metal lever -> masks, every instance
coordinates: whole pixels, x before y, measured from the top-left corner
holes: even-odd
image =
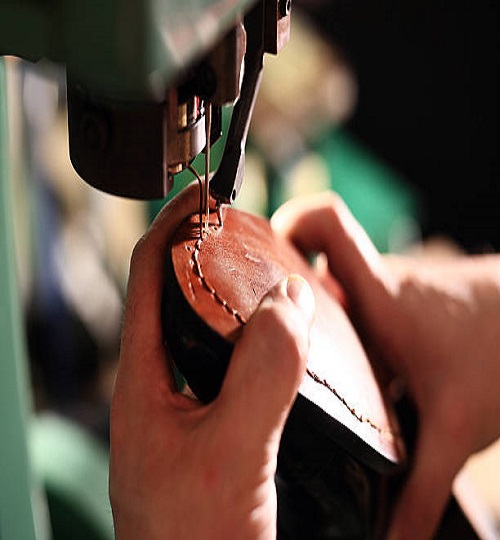
[[[240,190],[244,175],[245,159],[244,152],[252,114],[262,75],[263,57],[265,52],[263,31],[263,5],[261,1],[245,18],[245,26],[247,33],[247,48],[245,56],[245,70],[239,99],[234,107],[229,129],[224,153],[218,169],[210,182],[210,193],[219,205],[233,203]]]

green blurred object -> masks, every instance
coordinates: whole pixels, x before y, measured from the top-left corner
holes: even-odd
[[[26,432],[29,398],[26,356],[16,268],[13,229],[13,210],[11,180],[9,168],[8,125],[6,95],[6,75],[4,59],[0,58],[0,269],[0,362],[0,539],[5,540],[17,539],[26,540],[36,538],[37,524],[33,515],[36,486],[33,481],[27,446],[27,436]],[[43,534],[40,530],[38,538]]]
[[[45,489],[49,508],[53,540],[110,540],[114,538],[112,514],[108,494],[108,469],[109,453],[105,445],[75,423],[55,414],[45,414],[34,418],[31,427],[31,445],[35,472],[39,477]]]
[[[422,209],[418,194],[407,181],[342,129],[333,129],[325,134],[315,145],[316,152],[324,158],[330,172],[331,188],[341,196],[364,228],[378,249],[383,252],[396,251],[403,248],[410,242],[418,238],[419,231],[418,224],[421,219]]]
[[[87,0],[83,2],[79,0],[0,0],[0,55],[15,55],[34,62],[42,58],[66,65],[69,73],[93,95],[126,100],[149,100],[161,94],[164,85],[170,85],[179,72],[192,62],[233,24],[238,13],[251,4],[253,0],[241,0],[222,5],[216,0],[167,1],[163,0]]]
[[[310,142],[307,149],[277,170],[272,168],[268,170],[271,206],[270,211],[273,211],[288,198],[328,189],[338,193],[361,224],[379,251],[384,252],[399,252],[420,239],[420,225],[423,215],[421,199],[417,191],[400,175],[361,144],[345,130],[332,126]],[[304,172],[298,180],[296,170],[303,159],[313,160],[320,164],[319,171],[314,171],[304,178]],[[324,175],[322,181],[316,177]]]

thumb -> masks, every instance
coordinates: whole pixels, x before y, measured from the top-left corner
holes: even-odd
[[[293,275],[278,283],[265,297],[245,328],[235,347],[221,392],[217,400],[217,405],[224,409],[229,426],[244,426],[245,446],[251,455],[266,447],[268,442],[272,441],[276,443],[276,451],[286,419],[304,375],[309,344],[309,336],[315,312],[315,302],[313,293],[310,287],[302,277]]]
[[[421,433],[417,446],[413,468],[396,507],[388,536],[390,540],[401,540],[405,539],[420,540],[432,538],[437,528],[446,505],[450,496],[452,483],[463,462],[457,452],[456,444],[448,437],[442,435],[443,430],[438,426],[431,425]]]

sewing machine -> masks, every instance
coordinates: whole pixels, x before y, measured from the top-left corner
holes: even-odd
[[[231,161],[241,170],[244,143],[265,52],[278,53],[289,37],[290,0],[264,0],[250,10],[252,2],[243,0],[223,8],[215,2],[198,5],[153,1],[138,3],[123,1],[116,6],[86,5],[84,10],[67,2],[58,8],[9,3],[0,4],[1,55],[11,54],[31,60],[45,58],[66,64],[69,138],[71,160],[78,174],[92,185],[109,193],[143,199],[162,198],[171,190],[174,175],[184,169],[205,148],[207,140],[205,125],[206,111],[211,108],[211,128],[208,135],[209,147],[219,138],[221,127],[221,106],[237,101],[223,167]],[[222,180],[213,186],[214,196],[230,203],[238,193],[241,178],[239,174],[235,186],[224,186]],[[62,33],[56,26],[62,18],[65,22]],[[244,78],[241,82],[243,56],[245,60]]]
[[[232,203],[240,190],[244,169],[244,147],[265,52],[277,54],[289,37],[291,0],[235,0],[223,3],[213,0],[183,1],[170,0],[66,1],[1,0],[0,5],[0,56],[11,55],[31,61],[46,59],[66,66],[69,139],[71,160],[79,176],[98,189],[122,196],[144,199],[162,198],[171,190],[176,174],[186,168],[199,153],[206,152],[206,175],[210,170],[209,149],[221,134],[221,106],[235,102],[224,155],[219,168],[210,184],[211,195],[220,203]],[[43,538],[43,519],[37,509],[27,447],[28,389],[19,296],[17,290],[7,140],[6,78],[3,61],[0,57],[0,264],[3,270],[0,285],[2,364],[0,380],[0,427],[2,441],[0,451],[0,538]]]

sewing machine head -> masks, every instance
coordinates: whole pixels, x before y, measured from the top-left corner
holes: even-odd
[[[221,106],[235,101],[239,94],[242,61],[245,50],[245,32],[242,24],[237,24],[201,59],[196,59],[193,65],[182,68],[168,87],[161,84],[158,94],[146,100],[129,100],[123,101],[92,96],[69,75],[67,89],[69,138],[71,160],[75,169],[83,179],[98,189],[121,196],[145,199],[163,198],[172,188],[174,175],[185,169],[206,146],[205,118],[209,102],[212,110],[209,144],[216,142],[221,133]]]
[[[290,0],[236,0],[226,3],[210,0],[187,2],[180,0],[118,0],[111,2],[48,1],[41,3],[20,0],[0,4],[0,55],[13,55],[36,61],[43,57],[66,65],[70,155],[74,168],[84,180],[101,190],[122,196],[145,199],[163,198],[172,187],[174,175],[187,167],[198,154],[217,140],[221,132],[221,106],[237,101],[225,153],[230,155],[213,185],[212,194],[221,201],[232,203],[241,183],[244,145],[264,52],[277,53],[288,39]],[[205,113],[211,109],[210,131],[206,133]]]

